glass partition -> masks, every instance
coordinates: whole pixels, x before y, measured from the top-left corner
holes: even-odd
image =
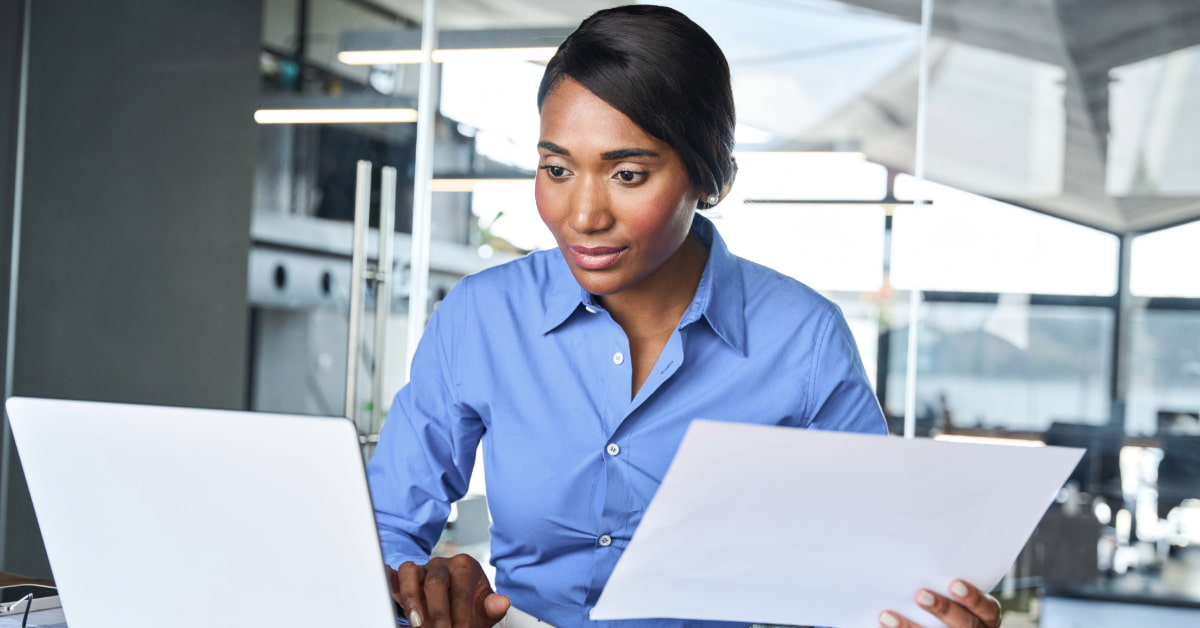
[[[1175,434],[1200,434],[1200,303],[1188,308],[1148,308],[1138,311],[1130,321],[1134,337],[1131,358],[1131,374],[1129,402],[1125,427],[1128,434],[1144,436]],[[1195,497],[1200,498],[1200,489]]]
[[[1200,433],[1200,281],[1192,270],[1200,260],[1200,221],[1135,237],[1132,242],[1131,293],[1137,297],[1138,306],[1130,320],[1132,330],[1129,399],[1126,430],[1129,434],[1155,435]]]
[[[1010,431],[1023,438],[1036,437],[1056,422],[1103,426],[1108,422],[1114,316],[1111,308],[1034,304],[1026,294],[1003,294],[983,302],[957,300],[945,294],[929,294],[921,310],[917,381],[917,431],[919,435],[979,432]],[[903,405],[907,329],[891,338],[886,407],[895,415]]]

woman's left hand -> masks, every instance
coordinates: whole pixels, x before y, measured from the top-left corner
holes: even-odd
[[[1001,621],[1001,608],[997,600],[974,586],[961,580],[955,580],[950,587],[952,598],[927,590],[920,590],[915,597],[917,604],[950,628],[999,628]],[[887,628],[921,628],[921,625],[892,611],[885,611],[879,616],[880,626]]]

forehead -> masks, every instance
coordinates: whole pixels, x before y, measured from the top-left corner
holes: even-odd
[[[627,116],[594,94],[578,82],[569,77],[564,77],[546,96],[543,101],[541,115],[541,139],[563,147],[570,151],[595,149],[605,151],[615,148],[651,148],[659,152],[669,151],[674,154],[669,145],[648,133]]]

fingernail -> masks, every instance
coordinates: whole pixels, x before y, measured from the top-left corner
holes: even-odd
[[[410,612],[409,618],[409,622],[412,628],[420,628],[422,625],[420,614],[415,609]]]
[[[890,628],[898,628],[899,624],[899,619],[890,613],[885,612],[880,615],[880,622],[884,625]]]
[[[955,580],[950,587],[952,592],[956,595],[960,597],[964,597],[968,594],[968,590],[965,584],[961,581]]]
[[[921,590],[918,595],[917,600],[918,603],[923,606],[932,606],[934,603],[934,597],[929,591],[925,590]]]

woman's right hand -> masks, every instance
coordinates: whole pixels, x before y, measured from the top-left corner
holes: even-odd
[[[413,628],[490,628],[502,619],[512,604],[508,597],[494,592],[481,565],[469,555],[459,554],[452,557],[435,557],[422,566],[410,561],[402,564],[395,572],[388,568],[392,596],[401,607]]]

